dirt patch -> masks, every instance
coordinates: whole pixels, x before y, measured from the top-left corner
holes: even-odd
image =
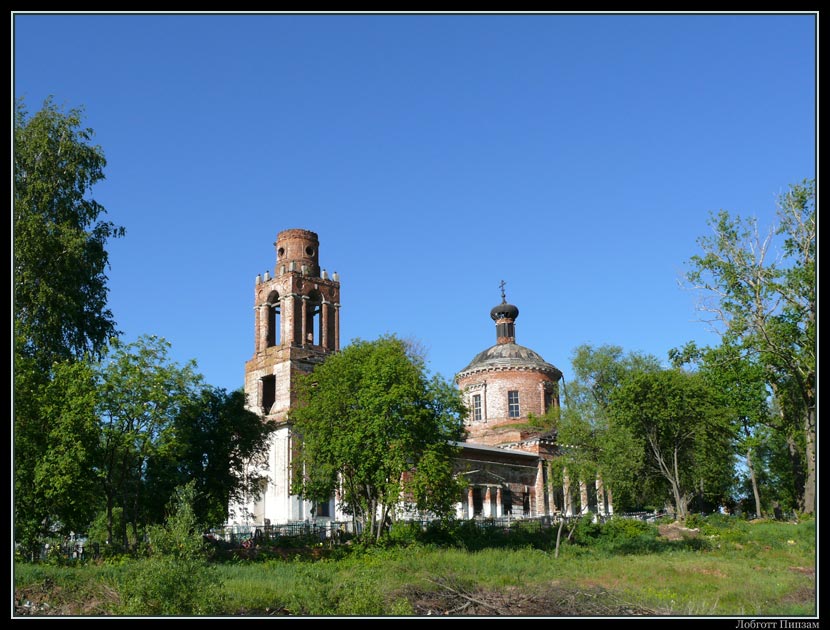
[[[556,584],[530,590],[510,589],[496,590],[468,589],[458,583],[446,581],[435,581],[430,589],[410,588],[404,595],[412,606],[415,615],[422,616],[637,616],[649,616],[667,614],[626,602],[616,594],[598,587],[583,588],[567,587]]]
[[[23,588],[16,588],[14,592],[14,616],[101,616],[110,614],[106,611],[119,601],[118,593],[105,585],[98,585],[95,591],[81,595],[75,592],[53,584],[51,580],[47,579],[43,583]]]
[[[793,604],[797,604],[807,606],[816,606],[816,590],[814,586],[803,586],[788,594],[782,599],[782,603]]]
[[[677,541],[693,538],[697,538],[700,532],[698,528],[691,529],[683,526],[677,522],[669,524],[663,524],[658,526],[659,535],[666,540]]]
[[[516,588],[499,590],[470,589],[457,582],[443,580],[433,582],[427,587],[410,587],[400,595],[408,600],[415,616],[541,616],[597,617],[602,616],[651,616],[671,614],[628,603],[616,594],[600,587],[568,587],[555,583],[529,590]],[[83,597],[53,584],[47,580],[42,584],[14,590],[14,616],[77,616],[88,617],[108,615],[107,609],[117,603],[118,594],[102,585],[100,591]],[[267,616],[292,616],[291,611],[281,608],[261,610],[240,610],[230,616],[262,617]]]

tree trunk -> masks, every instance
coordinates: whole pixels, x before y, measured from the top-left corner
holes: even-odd
[[[804,511],[804,490],[806,486],[806,481],[803,468],[802,455],[793,435],[787,435],[787,444],[789,456],[793,472],[794,484],[793,490],[798,502],[796,508],[800,511]]]
[[[383,531],[388,514],[389,509],[387,505],[381,503],[380,510],[380,517],[377,522],[377,530],[375,536],[375,543],[379,542]]]
[[[113,541],[113,502],[112,498],[108,493],[107,498],[106,506],[107,522],[107,539],[106,541],[108,545],[111,545]]]
[[[684,499],[676,482],[672,480],[672,491],[674,496],[674,500],[677,520],[683,522],[686,520],[686,508]]]
[[[674,495],[678,521],[685,522],[686,518],[686,502],[680,487],[680,479],[678,457],[678,449],[675,447],[673,454],[673,469],[674,477],[671,481],[672,488]]]
[[[376,506],[374,501],[370,500],[367,502],[368,508],[368,514],[366,515],[368,523],[368,527],[364,528],[363,536],[367,536],[367,540],[371,540],[374,534],[375,523],[376,519]]]
[[[558,529],[556,541],[555,554],[555,559],[558,558],[560,546],[560,542],[562,530],[565,522],[564,515],[560,519],[560,523]]]
[[[815,514],[816,494],[816,427],[815,406],[808,404],[807,411],[805,415],[806,467],[806,475],[804,487],[804,494],[803,509],[806,514]]]
[[[746,459],[748,469],[750,474],[750,478],[753,491],[756,509],[756,517],[761,518],[762,514],[760,498],[756,475],[751,455],[752,448],[750,446],[747,450]]]

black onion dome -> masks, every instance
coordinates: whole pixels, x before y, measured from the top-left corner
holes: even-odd
[[[517,319],[520,310],[514,305],[505,303],[504,302],[491,309],[490,315],[493,320],[506,319]]]
[[[500,343],[480,352],[456,377],[460,378],[476,372],[496,370],[527,370],[547,373],[557,380],[562,376],[561,371],[551,364],[547,363],[539,354],[528,348],[515,343]]]

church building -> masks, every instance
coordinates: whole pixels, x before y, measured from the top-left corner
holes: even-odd
[[[557,453],[556,433],[530,421],[559,406],[561,371],[532,350],[516,343],[515,323],[520,310],[507,302],[502,282],[502,301],[489,312],[496,329],[496,343],[476,355],[455,377],[470,415],[465,420],[467,436],[455,461],[456,475],[465,477],[468,487],[456,506],[457,518],[539,517],[586,512],[588,507],[587,485],[581,479],[578,509],[565,473],[564,488],[551,485],[551,464]],[[329,355],[340,350],[340,280],[336,272],[330,274],[319,264],[319,241],[316,233],[302,229],[288,229],[279,233],[275,244],[276,268],[256,276],[254,287],[254,355],[245,365],[245,390],[249,410],[277,424],[268,448],[267,477],[258,500],[232,506],[228,525],[264,526],[311,520],[349,521],[340,510],[335,497],[324,503],[313,503],[290,493],[291,457],[302,445],[293,432],[288,412],[296,403],[293,387],[298,376],[309,373]],[[594,502],[610,509],[598,478]]]

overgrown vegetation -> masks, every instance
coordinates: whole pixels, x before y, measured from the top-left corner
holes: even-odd
[[[159,556],[66,564],[17,564],[15,574],[16,614],[98,614],[297,616],[472,615],[662,615],[791,616],[816,614],[816,525],[814,519],[800,522],[748,521],[724,515],[690,516],[686,524],[695,526],[688,537],[671,541],[661,534],[662,525],[615,517],[600,526],[587,517],[569,522],[559,558],[553,554],[557,528],[534,528],[529,522],[511,531],[467,522],[425,528],[411,524],[396,524],[384,545],[349,544],[333,547],[318,544],[301,548],[272,546],[271,553],[261,555],[258,562],[235,560],[205,562],[200,537],[192,534],[193,515],[184,509],[154,539]]]
[[[178,489],[170,505],[171,512],[164,526],[153,526],[149,528],[147,555],[130,564],[120,585],[122,596],[118,613],[128,615],[207,615],[221,612],[223,608],[224,594],[216,566],[208,564],[202,535],[203,527],[197,520],[193,507],[196,501],[195,482]]]

